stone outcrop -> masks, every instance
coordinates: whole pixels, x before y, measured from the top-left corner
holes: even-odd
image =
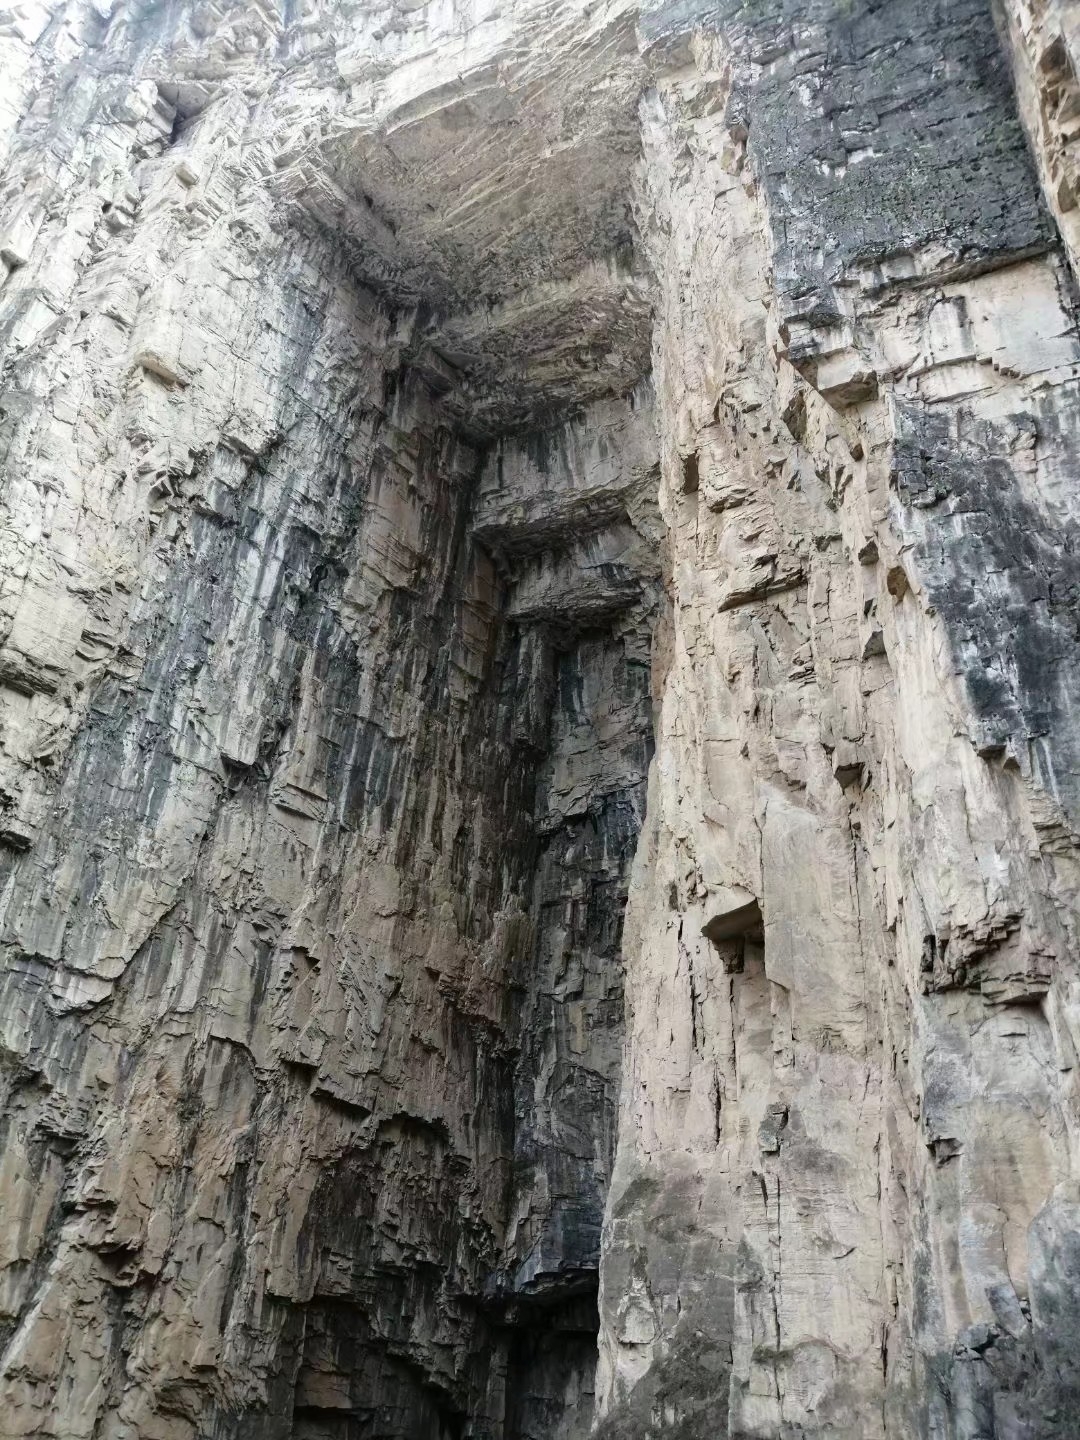
[[[1080,810],[1080,341],[1076,295],[1080,31],[1067,0],[672,0],[519,0],[503,5],[23,0],[0,12],[0,981],[0,1437],[63,1440],[558,1440],[733,1436],[1039,1440],[1076,1434],[1080,1193],[1076,1168]]]

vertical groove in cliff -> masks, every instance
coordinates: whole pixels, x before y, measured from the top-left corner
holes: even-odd
[[[648,641],[658,593],[655,429],[648,383],[649,297],[625,210],[640,70],[630,11],[480,20],[457,96],[443,85],[462,38],[453,15],[402,23],[391,8],[60,3],[0,15],[5,78],[2,273],[4,570],[0,617],[4,1150],[0,1288],[3,1436],[328,1439],[367,1435],[504,1440],[584,1435],[592,1418],[600,1229],[614,1143],[621,1030],[621,923],[652,740]]]

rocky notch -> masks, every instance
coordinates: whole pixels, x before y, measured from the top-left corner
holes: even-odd
[[[3,576],[0,616],[4,1146],[0,1157],[1,1437],[491,1440],[644,1436],[1068,1437],[1077,1398],[1075,1119],[1077,328],[1073,278],[1077,36],[1068,4],[843,0],[447,6],[26,2],[1,13]]]

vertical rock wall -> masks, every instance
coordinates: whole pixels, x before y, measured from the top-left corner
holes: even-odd
[[[508,608],[536,667],[531,701],[541,750],[535,808],[534,947],[521,953],[511,976],[520,1049],[515,1071],[514,1180],[510,1191],[503,1295],[519,1348],[513,1434],[538,1440],[586,1433],[592,1418],[597,1326],[596,1295],[601,1229],[615,1135],[622,1040],[622,922],[630,869],[643,816],[651,744],[650,633],[658,606],[659,572],[655,420],[648,386],[624,402],[600,404],[564,427],[497,445],[482,476],[474,528],[513,576]]]
[[[11,131],[4,193],[2,738],[3,1149],[0,1434],[6,1437],[522,1437],[583,1434],[591,1420],[600,1226],[614,1140],[621,1015],[620,923],[650,754],[649,635],[658,582],[655,430],[648,386],[589,410],[597,382],[560,329],[565,307],[621,294],[624,260],[570,253],[586,276],[528,302],[513,298],[470,350],[468,318],[444,319],[470,279],[439,268],[346,175],[364,139],[325,159],[352,29],[375,23],[369,13],[66,6],[5,16]],[[605,335],[609,391],[640,379],[643,354]],[[515,382],[487,371],[508,343],[526,347]],[[415,50],[439,25],[426,15],[398,45]]]
[[[663,452],[662,506],[672,540],[673,627],[659,648],[664,690],[647,816],[630,902],[627,1064],[602,1271],[601,1387],[605,1436],[1065,1436],[1075,1430],[1076,1380],[1063,1354],[1075,1332],[1076,698],[1075,598],[1077,341],[1073,278],[1043,199],[989,7],[911,3],[668,7],[642,17],[656,88],[645,101],[642,226],[659,279],[655,377]]]
[[[0,420],[3,520],[0,536],[0,1078],[0,1437],[565,1440],[602,1436],[1063,1438],[1075,1431],[1079,1193],[1076,1189],[1077,623],[1076,35],[1073,7],[1055,0],[720,0],[659,5],[171,5],[25,1],[0,14]]]

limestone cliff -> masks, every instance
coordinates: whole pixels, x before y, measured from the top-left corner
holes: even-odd
[[[1080,254],[1080,9],[1064,0],[475,0],[19,0],[0,12],[0,1081],[0,1440],[546,1440],[825,1436],[854,1440],[1064,1440],[1079,1433],[1080,1255],[1076,1071],[1080,1029],[1080,339],[1074,269]]]

